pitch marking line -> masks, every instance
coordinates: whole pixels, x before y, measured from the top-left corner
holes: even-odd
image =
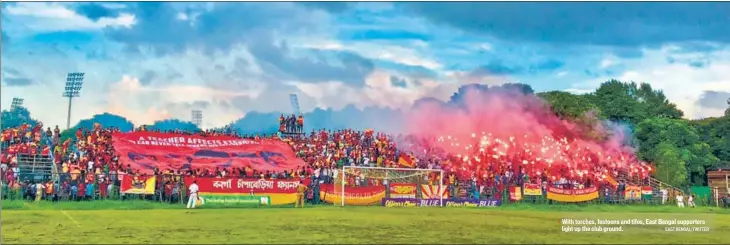
[[[78,222],[64,210],[61,210],[62,213],[74,223],[77,227],[81,227],[80,223]]]

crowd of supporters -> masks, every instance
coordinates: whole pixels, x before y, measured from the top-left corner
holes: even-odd
[[[438,152],[438,148],[413,137],[389,135],[368,130],[320,130],[307,133],[289,134],[282,136],[278,134],[264,135],[243,135],[228,128],[219,131],[210,130],[195,132],[176,130],[166,132],[182,134],[195,134],[203,136],[225,135],[248,139],[277,138],[289,143],[297,156],[309,165],[280,172],[258,171],[251,167],[203,169],[155,169],[153,174],[170,177],[159,178],[157,190],[168,200],[177,200],[182,176],[219,177],[231,176],[272,179],[299,179],[315,177],[324,182],[331,182],[343,166],[358,166],[403,168],[446,169],[445,179],[439,180],[437,175],[424,176],[425,180],[431,183],[441,181],[452,190],[458,185],[469,187],[468,195],[475,196],[491,192],[486,190],[502,189],[511,184],[535,183],[543,186],[552,185],[568,188],[582,188],[596,185],[606,188],[610,187],[604,181],[582,176],[563,175],[556,179],[548,178],[547,171],[528,173],[520,166],[507,162],[498,166],[471,172],[467,174],[451,167],[454,162],[464,161],[462,158]],[[44,134],[41,124],[33,126],[26,125],[3,131],[2,172],[4,187],[22,189],[25,197],[32,199],[68,199],[83,200],[92,197],[107,197],[119,186],[120,174],[145,175],[127,165],[121,164],[112,144],[112,133],[120,131],[115,128],[105,128],[97,124],[91,129],[79,128],[71,138],[61,141],[59,127],[52,130],[48,128]],[[37,182],[19,179],[16,157],[17,153],[36,154],[52,154],[59,173],[58,182]],[[597,171],[606,171],[609,165],[599,165]],[[143,131],[153,131],[143,127],[134,130]],[[427,154],[413,154],[413,152],[424,152]],[[294,122],[294,130],[299,130]]]

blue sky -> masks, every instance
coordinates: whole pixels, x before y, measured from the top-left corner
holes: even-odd
[[[75,103],[72,118],[76,121],[103,112],[119,114],[139,124],[167,118],[189,120],[191,109],[203,109],[205,128],[224,125],[252,111],[291,111],[287,94],[298,93],[303,112],[317,107],[339,109],[347,105],[404,108],[423,97],[447,98],[461,85],[471,83],[493,84],[520,82],[530,84],[536,91],[563,90],[580,93],[595,89],[602,81],[612,78],[628,81],[647,82],[660,89],[691,118],[721,115],[730,94],[730,31],[730,3],[563,2],[559,3],[524,2],[388,3],[285,3],[281,2],[229,3],[146,2],[140,3],[86,2],[82,3],[4,3],[2,7],[2,109],[8,107],[13,97],[22,97],[31,113],[49,125],[64,124],[67,102],[61,95],[67,72],[81,71],[86,73],[84,88]]]

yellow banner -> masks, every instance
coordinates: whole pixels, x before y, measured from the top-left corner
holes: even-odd
[[[123,178],[122,188],[122,192],[128,194],[155,194],[156,176],[149,177],[143,180],[136,177],[131,177],[127,175]]]
[[[538,196],[542,195],[542,190],[539,184],[525,184],[524,187],[524,195],[527,196]]]
[[[564,189],[552,187],[548,187],[547,194],[547,198],[551,200],[562,202],[581,202],[590,201],[599,198],[598,188],[594,187],[583,189]]]

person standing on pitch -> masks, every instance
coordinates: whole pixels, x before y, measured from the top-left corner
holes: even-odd
[[[192,181],[194,182],[189,186],[188,190],[189,192],[189,198],[186,209],[187,208],[194,208],[196,207],[196,203],[198,199],[198,191],[199,189],[196,181]]]
[[[300,181],[298,186],[297,187],[297,199],[295,204],[295,208],[298,207],[303,207],[304,205],[304,194],[308,188],[306,187],[308,186],[304,185],[302,181]]]

